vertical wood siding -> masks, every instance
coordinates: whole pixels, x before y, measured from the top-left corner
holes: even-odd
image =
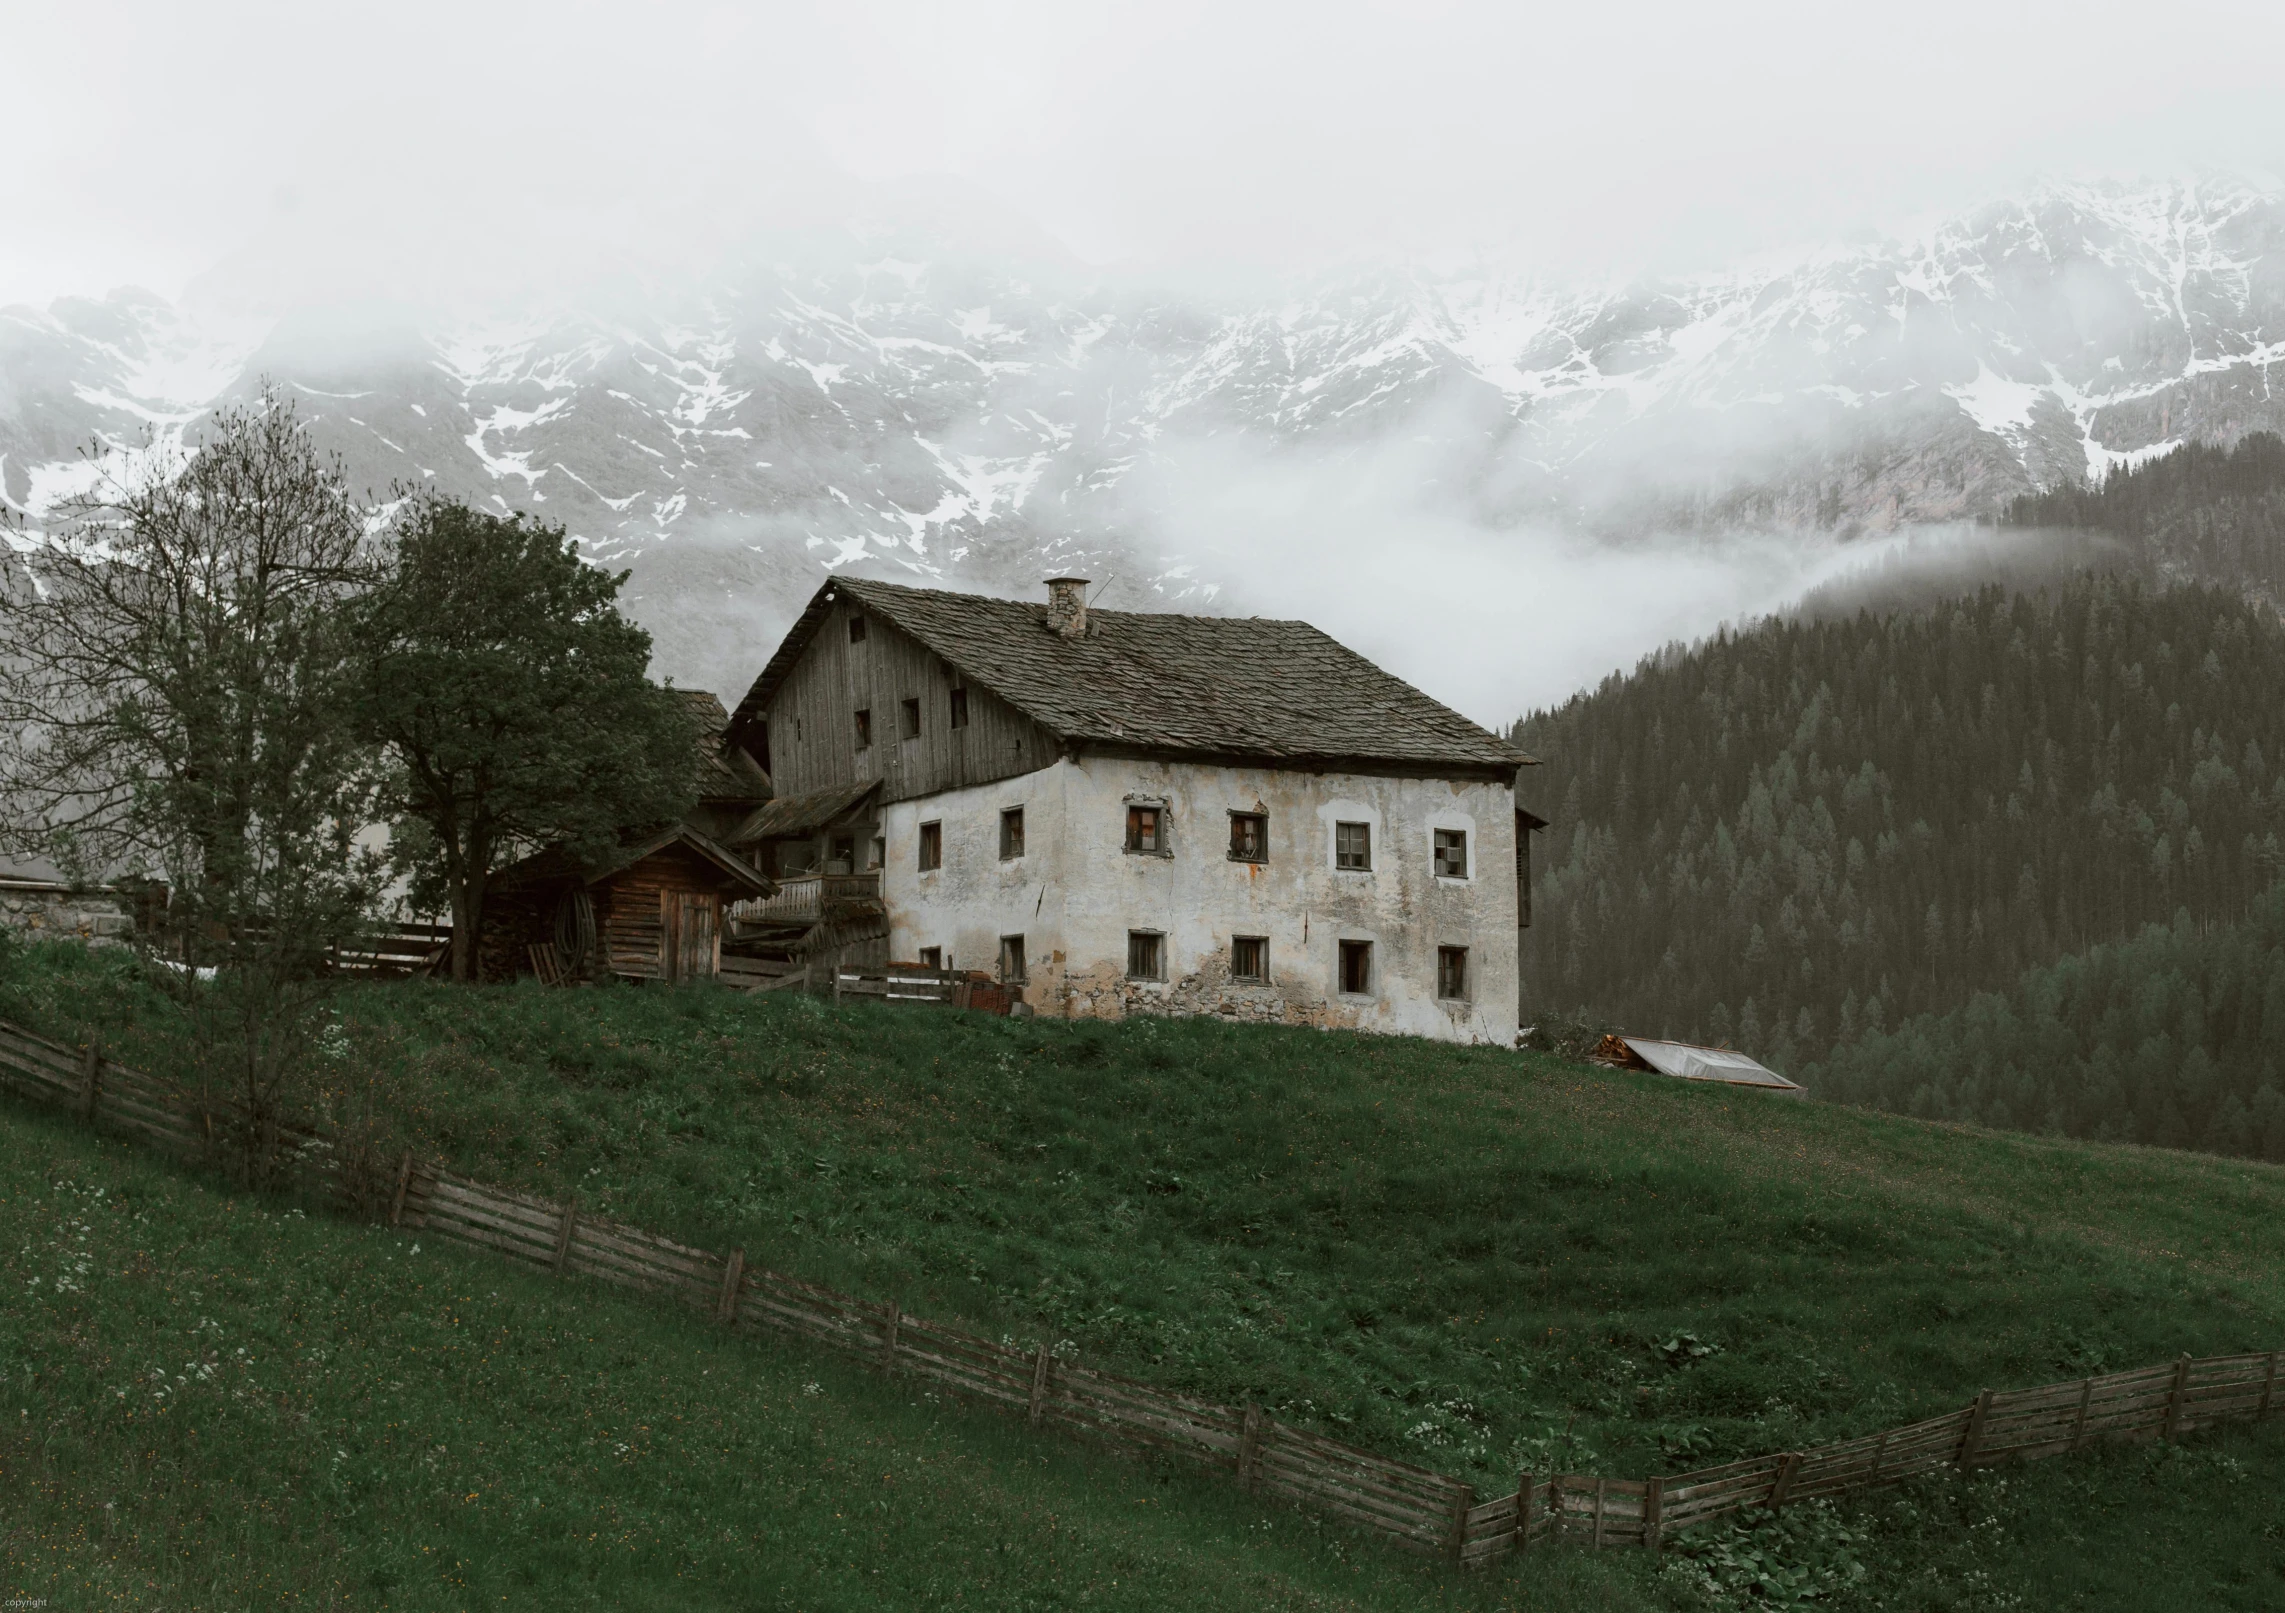
[[[766,715],[773,781],[781,797],[868,781],[881,781],[885,803],[1032,772],[1056,758],[1053,736],[878,615],[867,613],[867,636],[863,643],[849,643],[848,623],[856,602],[843,598],[830,607],[826,619],[771,701]],[[908,740],[902,730],[902,702],[917,698],[921,706],[921,734]],[[952,728],[950,692],[956,685],[967,689],[968,725]],[[856,750],[854,713],[861,708],[871,711],[871,746]]]
[[[677,846],[648,856],[596,888],[598,931],[611,973],[641,979],[688,979],[718,971],[718,921],[722,875],[710,864]]]

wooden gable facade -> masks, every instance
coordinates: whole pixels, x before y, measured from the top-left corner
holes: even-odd
[[[726,894],[733,900],[746,891],[725,878],[717,865],[677,843],[658,850],[590,887],[601,961],[608,972],[619,977],[675,982],[714,977],[720,972],[721,915]]]
[[[774,893],[774,884],[721,847],[685,825],[676,827],[595,868],[574,868],[556,852],[543,853],[503,871],[487,903],[482,964],[486,978],[503,979],[529,972],[590,981],[609,977],[677,983],[719,975],[724,907],[731,902]]]
[[[1031,772],[1054,760],[1059,750],[1054,735],[845,592],[825,602],[808,641],[767,700],[759,742],[778,795],[789,797],[876,781],[884,804]],[[757,737],[744,735],[750,750]]]

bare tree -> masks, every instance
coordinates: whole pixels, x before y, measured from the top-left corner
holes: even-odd
[[[267,386],[253,404],[217,412],[194,451],[171,453],[155,438],[120,471],[99,454],[96,488],[19,550],[23,570],[0,589],[0,848],[46,855],[79,875],[163,879],[170,892],[160,971],[191,1009],[201,1065],[267,1127],[294,1073],[305,1066],[325,987],[322,955],[373,906],[377,863],[355,844],[368,819],[373,759],[342,716],[355,676],[345,607],[378,573],[375,514],[350,496],[341,464],[317,451],[289,403]]]

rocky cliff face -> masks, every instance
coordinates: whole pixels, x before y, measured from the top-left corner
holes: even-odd
[[[2009,496],[2196,440],[2285,427],[2269,373],[2285,346],[2285,199],[2234,183],[2147,189],[2059,185],[1895,239],[1834,246],[1688,280],[1580,290],[1492,270],[1360,274],[1311,282],[1250,305],[932,255],[924,241],[854,244],[823,267],[755,259],[681,284],[599,292],[585,303],[474,321],[338,310],[233,326],[134,292],[0,313],[0,494],[35,529],[94,474],[77,449],[181,436],[215,403],[277,378],[374,489],[431,484],[561,521],[601,560],[634,568],[637,609],[660,635],[662,660],[689,681],[730,682],[828,567],[1029,591],[1046,572],[1080,569],[1170,601],[1210,602],[1237,561],[1193,552],[1157,495],[1200,443],[1322,464],[1404,442],[1419,492],[1487,531],[1549,521],[1614,540],[1649,531],[1750,528],[1846,535],[1987,513]]]

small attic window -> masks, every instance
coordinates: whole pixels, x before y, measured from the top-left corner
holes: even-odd
[[[850,644],[866,642],[867,632],[866,618],[861,614],[852,614],[848,620],[848,637]]]

